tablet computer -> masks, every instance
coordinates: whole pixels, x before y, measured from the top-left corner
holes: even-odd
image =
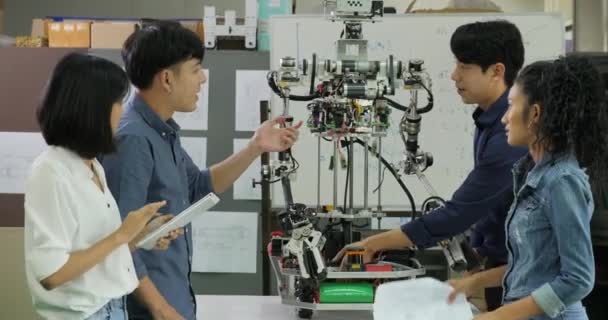
[[[219,198],[213,193],[210,193],[193,204],[167,222],[148,234],[135,245],[139,248],[149,250],[153,249],[160,238],[169,234],[172,230],[186,226],[189,223],[194,219],[214,206],[219,202]]]

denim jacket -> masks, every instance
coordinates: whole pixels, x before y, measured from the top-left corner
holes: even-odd
[[[588,178],[586,174],[573,156],[555,157],[547,153],[536,166],[529,155],[516,163],[513,172],[515,197],[507,218],[506,225],[508,260],[507,270],[503,280],[505,302],[514,301],[531,295],[540,308],[551,318],[555,318],[568,307],[581,300],[591,291],[594,281],[594,263],[590,233],[590,222],[594,205]]]

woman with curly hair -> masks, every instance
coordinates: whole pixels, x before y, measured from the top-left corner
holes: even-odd
[[[550,62],[536,62],[525,68],[518,77],[509,94],[510,108],[502,119],[510,145],[524,145],[529,147],[529,154],[514,165],[513,173],[515,198],[506,220],[507,244],[509,254],[507,266],[488,270],[459,280],[450,281],[454,289],[450,297],[451,302],[459,292],[469,294],[481,288],[502,284],[504,289],[503,308],[477,316],[475,320],[504,319],[564,319],[571,320],[588,319],[581,301],[592,290],[594,279],[594,263],[590,233],[590,222],[594,205],[589,179],[602,181],[606,175],[603,164],[608,154],[607,114],[601,78],[589,61],[583,58],[567,57]]]

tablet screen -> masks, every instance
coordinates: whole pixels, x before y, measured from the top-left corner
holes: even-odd
[[[149,250],[153,249],[160,238],[167,235],[171,231],[185,226],[198,216],[209,210],[219,202],[219,198],[214,193],[210,193],[187,208],[179,214],[175,216],[169,221],[147,235],[137,243],[137,247]]]

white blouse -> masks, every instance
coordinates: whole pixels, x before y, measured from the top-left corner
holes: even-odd
[[[139,285],[128,246],[124,245],[115,250],[98,264],[82,275],[50,291],[45,289],[39,282],[57,271],[67,262],[71,252],[87,249],[119,228],[121,220],[117,204],[107,186],[104,170],[97,160],[94,160],[94,167],[104,187],[104,192],[95,184],[93,172],[78,155],[62,147],[50,147],[34,161],[26,186],[25,203],[25,253],[27,282],[31,293],[34,307],[37,313],[46,319],[83,319],[93,314],[112,299],[120,297],[133,291]]]

